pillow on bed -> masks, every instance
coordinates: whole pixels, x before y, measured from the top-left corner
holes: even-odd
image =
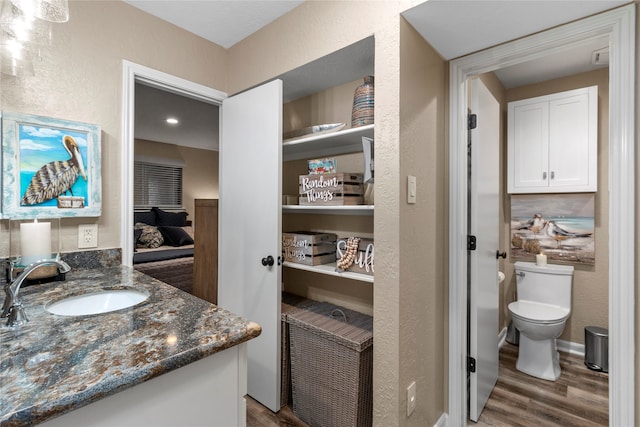
[[[187,225],[186,218],[188,214],[185,212],[170,212],[164,211],[158,208],[151,208],[155,212],[156,218],[156,225],[161,226],[169,226],[182,227]]]
[[[134,228],[134,243],[133,248],[134,246],[134,252],[136,252],[136,248],[138,244],[138,242],[143,232],[142,228]]]
[[[157,227],[148,225],[143,223],[136,223],[134,227],[136,229],[141,229],[142,233],[137,241],[137,246],[147,248],[156,248],[163,245],[164,241],[163,237]]]
[[[134,212],[134,223],[143,223],[148,225],[155,226],[157,225],[156,217],[156,213],[153,211],[149,211],[145,212]]]
[[[193,240],[189,235],[183,228],[174,226],[158,226],[158,229],[161,233],[163,237],[166,244],[175,247],[187,245],[194,244]]]

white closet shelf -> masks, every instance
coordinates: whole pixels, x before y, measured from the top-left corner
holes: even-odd
[[[374,276],[359,273],[349,272],[339,272],[335,271],[336,267],[336,263],[332,263],[313,266],[296,263],[286,261],[282,264],[286,267],[307,271],[339,277],[370,283],[374,283]]]
[[[311,205],[313,206],[301,205],[282,205],[282,213],[307,214],[322,214],[345,215],[353,215],[372,216],[374,213],[374,205],[351,205],[329,206],[319,206]]]
[[[283,160],[287,161],[292,160],[307,159],[317,157],[322,157],[359,152],[363,151],[362,142],[362,137],[374,138],[374,124],[353,128],[351,128],[333,133],[325,134],[312,135],[285,142],[283,144]]]

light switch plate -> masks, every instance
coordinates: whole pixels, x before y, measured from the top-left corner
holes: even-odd
[[[417,190],[416,177],[414,176],[409,175],[408,177],[407,184],[407,203],[411,204],[415,204],[416,202],[416,194]]]

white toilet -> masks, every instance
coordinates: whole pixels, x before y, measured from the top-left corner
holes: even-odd
[[[532,376],[547,380],[556,381],[560,376],[559,357],[556,346],[556,340],[562,333],[571,311],[572,282],[573,266],[555,265],[549,264],[541,266],[528,262],[515,262],[516,278],[517,301],[508,304],[514,326],[520,331],[518,360],[516,366],[518,370]]]

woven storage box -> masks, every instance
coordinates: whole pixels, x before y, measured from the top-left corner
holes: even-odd
[[[289,338],[288,314],[303,310],[316,302],[312,300],[285,292],[282,293],[281,314],[281,408],[292,402],[291,379],[291,367],[290,363]]]
[[[288,315],[293,399],[293,410],[295,415],[313,427],[317,426],[328,427],[370,426],[372,422],[372,401],[373,317],[327,303],[316,303],[305,309]]]

